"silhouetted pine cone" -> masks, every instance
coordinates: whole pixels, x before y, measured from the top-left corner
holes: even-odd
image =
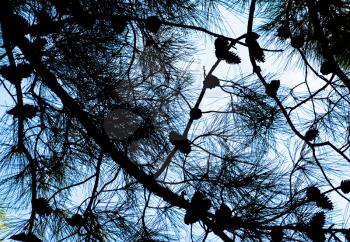
[[[320,72],[323,74],[321,75],[327,75],[335,72],[336,71],[336,67],[334,63],[333,65],[330,61],[327,61],[323,63],[322,64],[320,68]]]
[[[265,57],[264,53],[262,49],[258,43],[257,40],[260,36],[257,33],[254,32],[247,34],[246,41],[247,46],[248,44],[249,50],[255,60],[259,62],[265,62]]]
[[[342,192],[346,194],[350,192],[350,180],[343,180],[342,182],[341,180],[340,188]]]
[[[227,51],[229,46],[229,40],[227,38],[223,37],[220,37],[216,38],[216,39],[214,43],[216,51],[217,50],[222,50]]]
[[[311,201],[317,201],[321,196],[321,192],[318,188],[314,186],[311,186],[307,188],[306,192],[307,198]]]
[[[36,107],[32,105],[27,104],[23,105],[22,109],[21,110],[17,104],[14,108],[13,108],[8,111],[7,110],[7,114],[13,115],[13,116],[17,118],[21,116],[24,118],[31,118],[35,117],[38,111],[37,107]]]
[[[122,16],[113,16],[111,22],[113,30],[118,34],[122,33],[125,29],[127,25],[128,22],[126,17]]]
[[[282,39],[286,39],[290,37],[291,35],[291,33],[288,23],[286,23],[282,25],[277,29],[277,33],[276,36]]]
[[[181,135],[174,131],[171,131],[169,135],[170,142],[181,152],[185,154],[189,154],[191,151],[191,146],[189,140],[185,137]]]
[[[319,212],[314,215],[310,221],[307,229],[306,232],[309,238],[314,242],[324,242],[325,240],[325,235],[323,229],[323,227],[325,223],[325,216],[324,212]]]
[[[333,205],[331,201],[326,195],[322,194],[320,190],[317,187],[311,186],[312,187],[308,187],[306,191],[307,198],[311,201],[316,202],[316,206],[320,207],[320,208],[332,210],[333,209]]]
[[[29,24],[27,20],[21,16],[19,15],[13,15],[11,19],[11,27],[9,30],[9,36],[11,39],[11,40],[15,42],[20,38],[29,33]]]
[[[305,139],[309,141],[311,141],[315,139],[318,135],[319,131],[318,133],[318,130],[314,129],[310,129],[306,132],[305,137]]]
[[[32,74],[33,70],[33,69],[31,65],[26,63],[21,63],[14,67],[5,65],[0,68],[0,75],[2,75],[2,77],[6,79],[13,84],[19,83],[23,78],[27,78]]]
[[[75,227],[80,227],[84,225],[84,219],[82,215],[78,214],[74,214],[71,218],[66,218],[66,221],[70,226]]]
[[[262,72],[261,71],[261,70],[260,66],[254,66],[253,68],[253,72],[258,73]]]
[[[27,63],[21,63],[17,65],[16,70],[18,75],[22,77],[20,78],[26,78],[30,77],[33,71],[33,69],[32,65],[31,65]]]
[[[325,222],[325,213],[323,212],[319,212],[315,214],[312,218],[309,224],[311,227],[318,228],[322,228],[324,226]]]
[[[196,191],[191,200],[190,206],[186,212],[184,220],[185,224],[191,224],[196,222],[199,221],[202,216],[210,209],[211,205],[211,201],[207,198],[203,197],[205,196],[201,193],[202,192]]]
[[[322,194],[321,193],[321,197],[317,200],[316,201],[316,206],[317,206],[324,209],[333,210],[333,203],[331,201],[326,195]]]
[[[52,209],[49,204],[47,200],[43,198],[37,198],[34,203],[33,206],[33,210],[34,210],[36,214],[42,215],[46,215],[47,216],[51,214],[53,210]]]
[[[217,211],[216,209],[215,218],[215,226],[220,230],[222,230],[231,225],[232,212],[231,209],[225,204],[221,204],[219,209]]]
[[[302,48],[304,44],[304,37],[302,35],[299,35],[291,37],[291,46],[295,48]]]
[[[271,238],[271,242],[282,242],[283,240],[283,229],[279,227],[276,227],[272,229],[270,234]]]
[[[192,108],[190,112],[190,118],[192,118],[194,120],[200,119],[202,115],[202,111],[198,108]]]
[[[254,59],[259,62],[265,62],[265,56],[263,51],[260,46],[259,46],[257,42],[255,43],[257,44],[251,45],[253,47],[249,48],[252,50],[252,54]]]
[[[145,21],[145,28],[149,31],[153,33],[157,33],[160,28],[162,24],[162,21],[156,16],[152,16],[148,17]]]
[[[215,53],[216,57],[220,60],[224,60],[229,64],[239,64],[241,61],[240,57],[235,53],[230,51],[229,50],[229,41],[227,38],[223,37],[218,37],[215,41]]]
[[[228,51],[224,56],[223,60],[224,59],[228,64],[237,64],[241,63],[241,58],[235,53],[231,51]]]
[[[203,83],[204,85],[204,87],[211,89],[216,87],[219,86],[220,82],[220,80],[215,76],[211,74],[209,75],[208,75],[205,79]]]
[[[191,151],[191,146],[189,141],[188,140],[187,138],[186,140],[185,140],[177,145],[177,147],[179,150],[181,152],[185,154],[189,154]]]
[[[216,55],[217,59],[222,60],[224,60],[227,52],[228,51],[218,50],[216,48],[215,53],[215,57]]]
[[[267,84],[266,87],[266,94],[271,97],[276,97],[278,89],[280,85],[280,81],[278,80],[272,80],[271,83]]]
[[[18,75],[16,71],[16,68],[12,66],[5,65],[0,68],[0,74],[3,78],[7,79],[10,83],[14,84],[18,83],[22,80],[21,76]]]

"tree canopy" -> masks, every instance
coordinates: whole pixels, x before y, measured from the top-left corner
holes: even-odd
[[[350,4],[345,0],[222,1],[218,0],[134,1],[108,0],[3,0],[0,6],[0,71],[1,91],[11,102],[1,120],[0,187],[1,207],[6,212],[3,238],[18,241],[230,241],[350,241],[349,216],[343,206],[350,201],[349,154],[350,140],[349,75],[350,61]],[[199,90],[195,82],[198,77],[191,69],[191,64],[200,47],[194,37],[209,39],[214,57],[212,66],[204,70]],[[236,36],[221,27],[224,19],[223,10],[245,17],[244,33]],[[286,70],[293,61],[304,76],[299,81],[297,76],[282,80],[283,68],[275,63],[279,57]],[[239,70],[248,61],[250,70],[223,76],[215,71],[222,62]],[[207,92],[216,90],[221,94],[223,105],[203,105]]]

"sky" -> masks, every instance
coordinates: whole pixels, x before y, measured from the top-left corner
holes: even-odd
[[[208,72],[216,61],[214,45],[214,38],[210,36],[203,38],[203,34],[198,34],[197,38],[195,34],[196,44],[200,49],[196,56],[190,69],[195,73],[195,78],[194,89],[201,90],[203,83],[203,67]],[[246,48],[241,46],[237,46],[237,51],[242,59],[242,63],[239,65],[230,65],[222,61],[212,74],[223,80],[232,79],[245,76],[252,73],[252,68],[248,58],[248,53]],[[304,76],[303,71],[292,66],[284,70],[284,59],[277,60],[269,58],[269,54],[267,54],[266,63],[261,64],[263,74],[268,74],[267,70],[274,72],[277,69],[277,79],[280,79],[282,84],[287,86],[291,84],[295,84],[295,80],[303,80]],[[246,24],[247,18],[235,16],[222,9],[223,15],[223,25],[221,34],[232,37],[238,37],[246,32]],[[215,88],[206,91],[206,93],[200,108],[204,111],[216,110],[226,103],[227,99],[223,98],[223,93],[219,88]],[[13,105],[13,101],[6,92],[2,85],[0,91],[0,115],[4,114]],[[348,205],[341,200],[339,202],[344,210],[344,217],[349,217]],[[311,81],[310,82],[311,87],[317,89],[320,84],[319,80]],[[208,241],[221,241],[215,236],[211,236]],[[193,233],[201,233],[200,231],[195,229]],[[189,239],[188,234],[186,235],[186,241]],[[15,91],[12,87],[11,92]],[[79,200],[79,196],[77,196],[77,200]],[[273,46],[269,48],[273,49]]]

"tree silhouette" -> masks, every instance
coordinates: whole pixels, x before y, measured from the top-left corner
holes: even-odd
[[[0,7],[1,39],[1,76],[2,88],[13,102],[2,118],[1,184],[2,207],[17,217],[10,219],[4,238],[20,241],[184,241],[190,237],[194,241],[220,240],[225,241],[350,241],[350,231],[339,219],[342,214],[334,197],[349,203],[350,182],[347,177],[349,157],[349,74],[348,17],[349,3],[340,0],[324,1],[218,1],[118,1],[112,0],[90,1],[57,0],[43,1],[17,1],[3,0]],[[190,39],[193,34],[210,37],[217,60],[208,73],[204,73],[202,90],[194,89],[192,72],[186,67],[197,48]],[[303,64],[304,80],[287,84],[278,78],[278,70],[267,70],[263,64],[271,58],[290,55]],[[246,32],[237,37],[223,35],[211,30],[220,19],[219,6],[248,15]],[[222,60],[231,65],[239,65],[243,59],[249,59],[253,72],[233,79],[219,77],[213,74]],[[219,90],[226,102],[224,107],[200,107],[209,88]],[[255,24],[256,8],[269,22]],[[315,80],[321,82],[316,89],[309,86]],[[244,56],[238,47],[244,47],[250,53]],[[283,48],[276,50],[273,42]]]

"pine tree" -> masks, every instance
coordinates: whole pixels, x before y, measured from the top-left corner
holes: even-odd
[[[238,4],[230,1],[142,1],[137,2],[108,0],[92,1],[52,0],[5,1],[0,6],[1,41],[0,52],[1,61],[0,74],[3,89],[14,103],[7,108],[1,121],[0,185],[2,204],[8,214],[15,214],[17,218],[9,219],[8,228],[4,237],[19,241],[185,241],[183,233],[195,241],[214,239],[225,241],[328,241],[349,239],[349,231],[333,217],[341,216],[333,195],[337,194],[347,201],[349,156],[349,94],[347,30],[347,2],[339,0],[325,1],[242,1]],[[212,40],[213,67],[203,75],[202,89],[197,91],[192,72],[182,66],[191,62],[191,57],[196,55],[196,45],[191,38],[195,33]],[[268,62],[271,56],[286,55],[288,51],[303,64],[306,79],[289,83],[277,77],[279,70],[267,69],[263,62]],[[232,12],[247,14],[247,30],[239,36],[232,36],[216,27],[221,16],[220,5]],[[254,71],[239,77],[225,77],[215,72],[215,68],[224,61],[233,68],[239,68],[243,59],[249,60]],[[207,89],[219,91],[223,98],[229,97],[224,106],[203,107]],[[322,84],[315,89],[309,89],[311,71]],[[256,21],[256,9],[268,21],[262,24]],[[285,51],[275,51],[271,39],[285,47]],[[241,47],[250,53],[245,57]],[[307,93],[298,91],[303,86]]]

